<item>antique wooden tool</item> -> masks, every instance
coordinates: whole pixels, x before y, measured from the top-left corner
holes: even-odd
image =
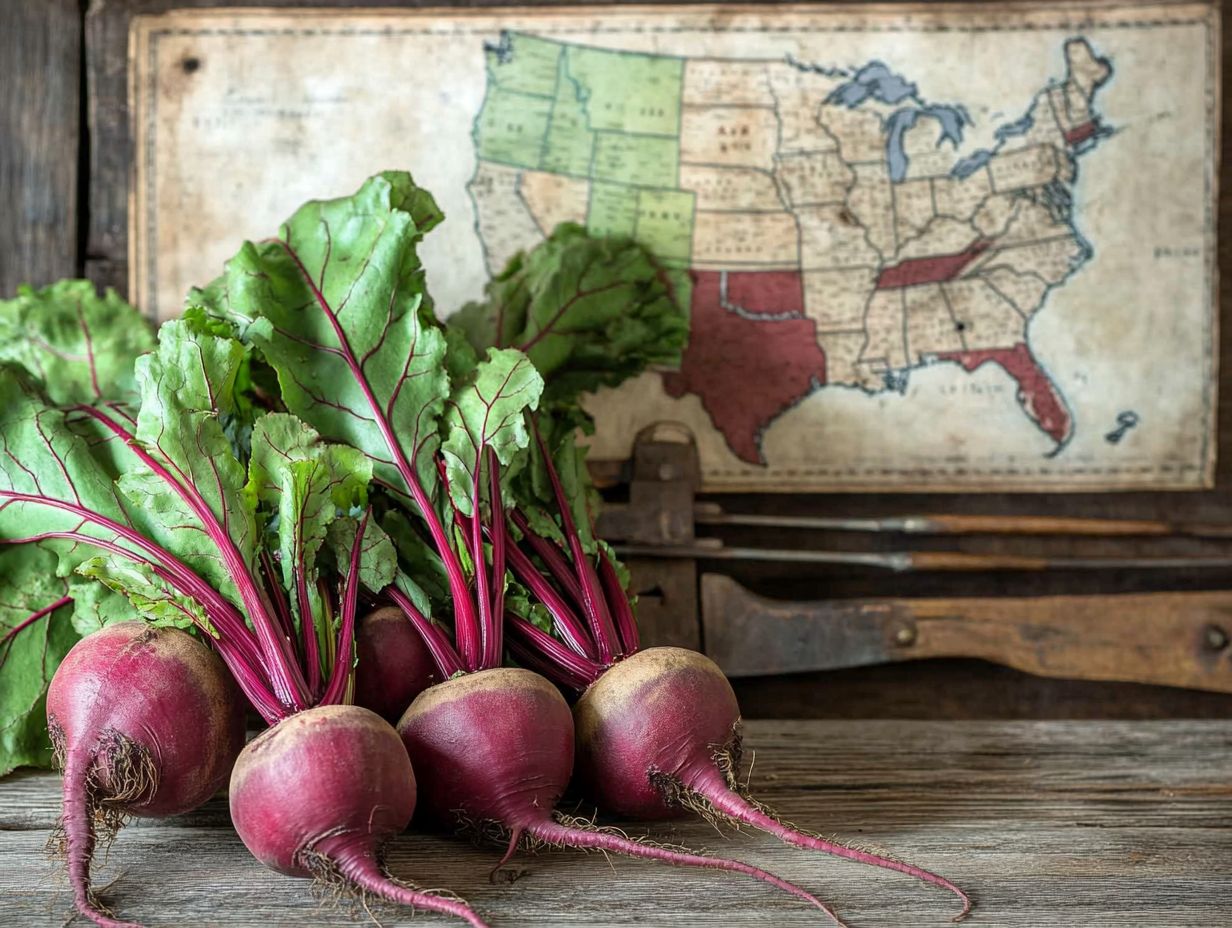
[[[702,501],[694,505],[694,520],[696,524],[855,532],[891,533],[913,535],[962,535],[973,534],[1109,536],[1118,537],[1144,536],[1151,537],[1182,535],[1203,538],[1232,538],[1232,525],[1207,523],[1169,522],[1159,520],[953,514],[906,515],[876,518],[855,518],[772,515],[728,512],[716,502]]]
[[[867,599],[802,602],[775,601],[755,594],[729,577],[710,573],[701,575],[701,616],[707,653],[732,677],[829,669],[935,657],[977,657],[1040,675],[1105,680],[1122,680],[1232,692],[1232,660],[1228,654],[1232,624],[1232,594],[1223,591],[1095,596],[999,597],[936,599]]]
[[[1232,692],[1232,591],[946,598],[870,597],[789,601],[761,596],[726,574],[698,571],[701,563],[775,562],[892,571],[1025,571],[1202,570],[1232,567],[1232,550],[1224,550],[1227,526],[1145,520],[983,515],[917,515],[870,518],[735,513],[695,497],[697,458],[691,439],[677,429],[656,427],[638,437],[629,474],[629,500],[605,507],[599,529],[628,559],[641,600],[640,614],[653,643],[700,647],[734,677],[821,670],[936,657],[981,658],[1040,675],[1100,680],[1121,680]],[[1071,556],[932,550],[870,551],[787,547],[780,541],[782,534],[814,531],[913,536],[1063,536],[1080,539],[1203,539],[1203,553],[1143,555],[1139,545],[1129,555]],[[774,545],[729,545],[722,538],[697,535],[701,526],[774,531]]]

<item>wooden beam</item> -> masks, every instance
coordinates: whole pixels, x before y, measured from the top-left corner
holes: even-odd
[[[79,273],[78,234],[78,172],[80,133],[81,18],[78,0],[45,0],[34,4],[25,0],[0,0],[0,198],[5,214],[0,226],[0,298],[11,296],[19,284],[28,283],[38,286]]]
[[[704,574],[701,581],[703,627],[707,653],[732,677],[839,668],[936,657],[977,657],[1038,675],[1093,680],[1126,681],[1232,692],[1232,592],[1161,593],[1105,596],[826,600],[810,602],[779,601],[759,596],[725,575]]]

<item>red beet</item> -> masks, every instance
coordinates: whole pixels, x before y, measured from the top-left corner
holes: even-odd
[[[244,703],[220,659],[204,645],[182,631],[133,622],[114,624],[88,636],[72,648],[52,678],[47,697],[48,723],[58,761],[63,767],[63,828],[69,872],[77,910],[103,928],[131,928],[131,924],[113,919],[99,903],[90,888],[90,865],[96,838],[96,816],[109,828],[117,827],[125,815],[159,817],[183,813],[202,805],[223,785],[244,742]]]
[[[438,679],[435,666],[422,638],[403,612],[395,607],[384,607],[372,611],[361,620],[356,635],[357,665],[355,703],[377,713],[392,724],[396,722],[415,697]]]
[[[643,844],[615,834],[562,821],[555,809],[572,774],[575,742],[572,713],[559,691],[543,677],[523,669],[507,668],[472,672],[426,690],[410,705],[397,728],[416,767],[427,810],[444,825],[487,832],[494,826],[508,836],[507,860],[523,838],[553,846],[597,849],[681,865],[734,871],[753,876],[812,903],[838,921],[827,907],[802,889],[763,870],[738,862]]]
[[[394,729],[376,714],[362,707],[335,705],[305,710],[281,721],[252,741],[236,761],[230,787],[230,810],[236,830],[250,852],[266,866],[292,876],[309,877],[352,885],[388,900],[462,918],[475,928],[486,928],[485,923],[463,903],[396,884],[383,873],[378,858],[384,844],[408,826],[416,803],[416,780],[408,756]]]
[[[794,845],[911,875],[954,892],[963,902],[962,918],[971,908],[967,895],[947,879],[911,865],[833,843],[784,825],[740,793],[735,776],[740,760],[740,713],[733,690],[720,668],[701,654],[688,650],[662,647],[640,651],[611,666],[586,691],[574,708],[578,750],[578,775],[589,796],[603,808],[634,819],[660,819],[691,810],[720,819],[751,825]]]

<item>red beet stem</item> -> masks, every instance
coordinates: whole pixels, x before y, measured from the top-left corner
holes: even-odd
[[[577,654],[592,660],[598,660],[599,653],[589,629],[575,615],[572,608],[540,572],[527,555],[511,543],[507,548],[509,566],[515,575],[545,607],[553,619],[554,627],[563,642]]]
[[[517,510],[511,510],[510,517],[534,552],[544,563],[552,577],[580,608],[582,601],[582,594],[576,578],[563,553],[557,544],[542,537],[533,530],[525,516]]]
[[[536,421],[531,417],[531,428],[542,457],[560,512],[561,525],[573,557],[577,580],[582,596],[583,611],[598,649],[599,660],[606,666],[624,653],[606,602],[598,576],[585,551],[571,512],[570,501],[564,490],[547,445],[540,432]]]
[[[603,586],[625,655],[636,653],[640,648],[640,640],[637,622],[626,592],[622,585],[614,564],[605,549],[601,546],[598,553],[600,575]]]
[[[492,550],[492,583],[490,615],[493,625],[490,631],[488,648],[484,656],[484,667],[500,666],[504,651],[504,598],[508,533],[505,510],[501,492],[499,462],[495,450],[488,448],[489,495],[491,518],[493,528],[491,532]],[[480,554],[482,555],[482,538],[481,534]],[[476,510],[476,521],[479,522],[479,514]]]
[[[512,613],[507,613],[506,622],[510,631],[519,636],[524,644],[528,644],[560,668],[577,678],[586,681],[593,681],[602,674],[603,669],[599,664],[571,651],[549,634],[539,629],[528,621]]]
[[[448,640],[444,631],[430,620],[418,609],[407,595],[395,586],[390,586],[386,591],[391,600],[402,610],[420,634],[443,679],[447,680],[462,671],[462,661]]]
[[[767,883],[813,905],[822,911],[840,928],[848,928],[831,908],[811,894],[792,883],[754,866],[730,859],[710,857],[644,844],[604,831],[592,831],[568,826],[548,819],[525,826],[525,831],[540,841],[555,846],[591,849],[665,862],[673,865],[713,869],[742,873]]]
[[[342,615],[339,636],[338,654],[324,693],[319,700],[318,705],[334,705],[343,701],[352,668],[352,657],[354,646],[354,632],[358,606],[360,561],[363,541],[370,512],[366,512],[358,523],[350,552],[350,561],[341,593]],[[311,617],[305,617],[304,621],[309,621]]]
[[[0,645],[14,638],[26,628],[53,613],[61,607],[71,604],[74,600],[69,596],[64,596],[52,603],[34,612],[11,629],[0,640]]]
[[[964,891],[947,879],[929,871],[895,860],[852,848],[803,833],[780,822],[766,814],[728,787],[720,771],[715,767],[706,767],[686,781],[684,785],[698,793],[723,815],[766,832],[791,845],[818,851],[857,862],[902,873],[948,890],[962,900],[963,908],[953,920],[957,923],[971,911],[971,900]]]
[[[543,676],[558,685],[581,692],[585,690],[592,681],[567,669],[556,662],[536,646],[523,641],[514,634],[507,637],[506,646],[518,664]],[[506,620],[512,632],[517,632],[515,625],[517,617],[507,613]]]

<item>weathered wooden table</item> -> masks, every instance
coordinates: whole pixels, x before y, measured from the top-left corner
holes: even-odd
[[[978,907],[966,924],[1010,928],[1136,926],[1143,928],[1218,928],[1232,925],[1232,722],[760,722],[748,723],[748,744],[756,753],[753,781],[757,794],[794,822],[873,848],[886,848],[948,876],[970,891]],[[470,900],[497,928],[644,925],[800,926],[826,924],[818,912],[751,880],[566,852],[520,857],[488,882],[497,852],[437,836],[410,835],[397,839],[388,857],[391,872],[425,886],[448,886]],[[98,884],[121,913],[152,926],[227,926],[354,925],[355,913],[315,902],[307,884],[265,871],[249,857],[228,824],[225,801],[215,800],[197,813],[167,822],[140,822],[123,831],[98,872]],[[854,928],[947,925],[955,910],[952,897],[903,877],[785,847],[756,834],[720,838],[709,826],[695,822],[652,829],[661,837],[733,855],[775,871],[831,901]],[[0,926],[62,926],[71,912],[64,880],[43,850],[59,808],[57,776],[25,773],[0,781]],[[410,914],[383,908],[375,912],[383,926],[410,924]],[[437,916],[416,916],[415,925],[450,924]]]

